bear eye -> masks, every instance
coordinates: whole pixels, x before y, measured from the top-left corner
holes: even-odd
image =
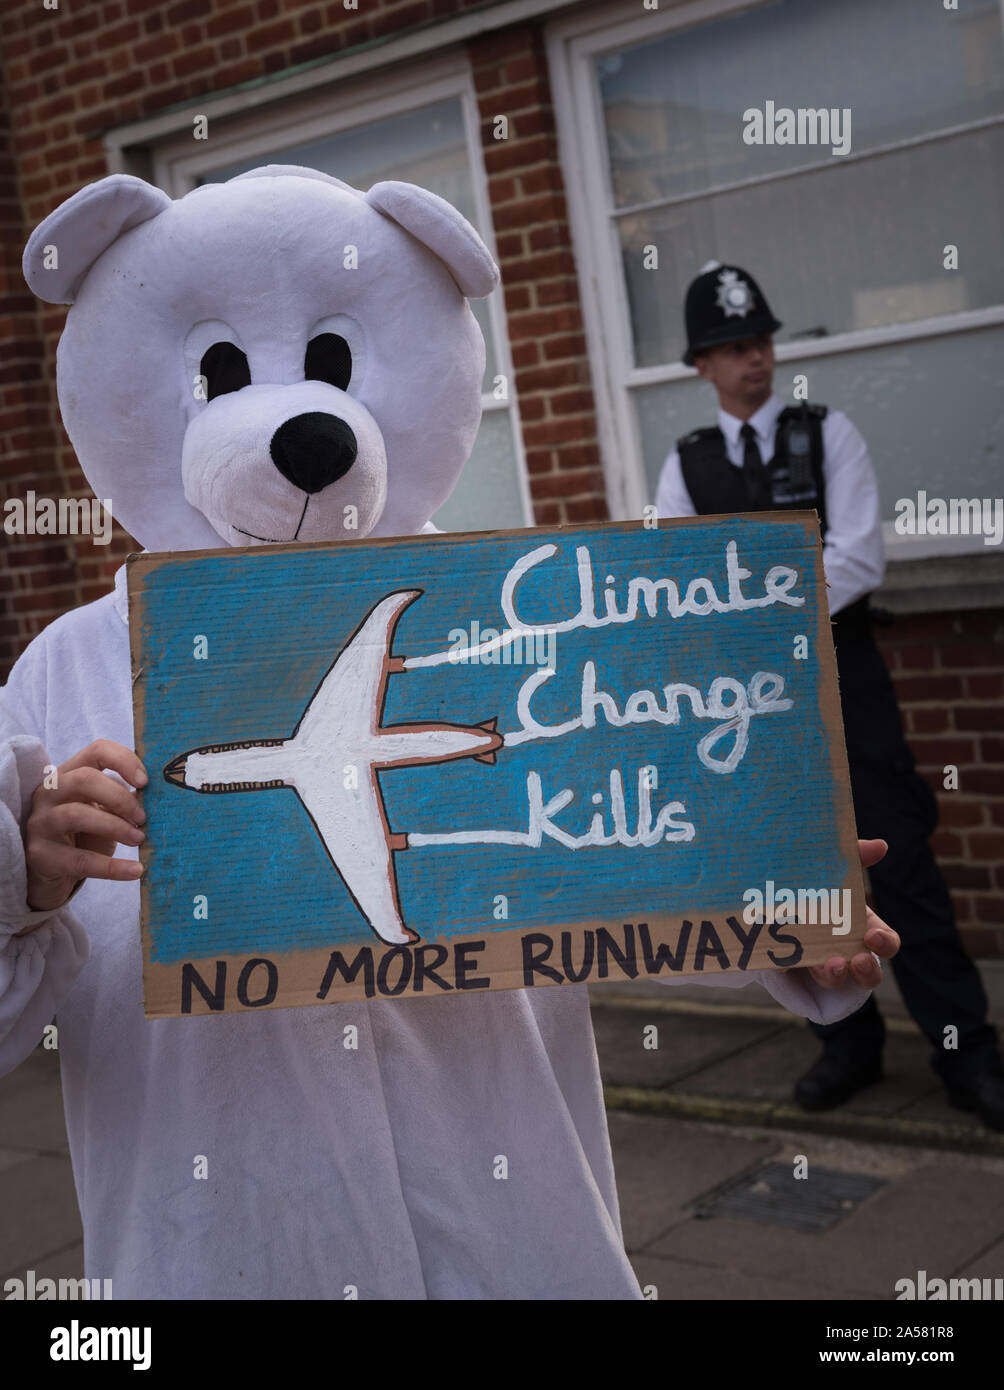
[[[310,380],[322,380],[342,390],[346,389],[351,378],[352,368],[352,358],[349,346],[345,338],[333,333],[323,333],[316,336],[308,343],[305,356],[305,379]]]
[[[206,400],[210,401],[221,395],[236,391],[251,384],[251,377],[247,358],[244,352],[231,342],[223,341],[212,344],[201,357],[200,374],[206,379]]]

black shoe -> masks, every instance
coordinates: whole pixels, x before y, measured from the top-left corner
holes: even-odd
[[[956,1108],[977,1113],[985,1127],[998,1132],[1004,1132],[1004,1074],[995,1068],[984,1072],[968,1082],[948,1083],[947,1089],[949,1103]]]
[[[794,1090],[795,1103],[805,1110],[827,1110],[844,1103],[860,1090],[883,1079],[884,1075],[880,1053],[859,1061],[824,1052],[814,1065],[797,1083]]]

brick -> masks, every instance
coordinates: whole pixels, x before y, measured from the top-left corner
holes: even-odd
[[[895,659],[893,664],[897,670],[912,672],[931,670],[935,667],[935,650],[930,647],[904,644],[893,649]],[[879,644],[884,654],[888,650],[885,644],[880,641]]]
[[[273,48],[295,37],[295,28],[291,20],[284,19],[264,27],[253,31],[246,36],[246,46],[249,53],[259,52],[268,48]]]
[[[955,708],[955,724],[958,729],[979,731],[988,730],[1004,730],[1004,703],[982,705],[966,704]]]
[[[560,420],[543,420],[526,425],[523,431],[526,446],[539,447],[550,445],[557,445],[567,442],[578,442],[590,440],[595,434],[595,420],[591,415],[587,417],[564,417]],[[522,410],[523,418],[526,419],[526,411]]]
[[[557,160],[556,142],[553,136],[541,135],[534,138],[516,138],[510,125],[509,139],[497,140],[493,137],[493,130],[490,126],[482,132],[483,155],[486,171],[491,174],[537,164],[546,160]],[[554,215],[564,218],[566,214],[562,198],[560,210]],[[556,200],[560,194],[555,193],[551,196]]]
[[[989,889],[991,885],[991,877],[989,869],[985,866],[950,863],[940,865],[945,881],[953,888]]]
[[[535,292],[537,304],[541,307],[560,304],[578,304],[578,286],[576,280],[570,276],[535,284]]]
[[[212,67],[217,63],[214,48],[205,45],[202,49],[187,50],[172,60],[171,65],[172,71],[175,77],[182,78]]]
[[[517,196],[517,184],[514,176],[496,176],[488,180],[489,195],[493,208],[497,205],[509,201]]]
[[[563,503],[563,508],[570,522],[584,522],[594,520],[605,520],[609,518],[609,511],[604,497],[595,497],[591,498],[571,500]]]
[[[498,60],[509,60],[518,57],[525,51],[526,43],[525,32],[517,29],[509,28],[478,35],[469,42],[468,49],[472,65],[475,69]]]
[[[595,405],[591,389],[585,388],[580,388],[576,390],[556,393],[550,396],[550,405],[551,413],[556,416],[576,415],[582,412],[591,411]]]
[[[999,644],[991,642],[949,642],[940,647],[941,666],[952,670],[986,666],[1004,666],[1004,648]]]
[[[528,472],[532,474],[539,474],[552,471],[555,457],[554,451],[543,449],[533,449],[526,452],[526,464]]]
[[[907,731],[911,733],[928,734],[948,732],[951,727],[951,711],[941,707],[926,708],[922,707],[916,707],[903,710]]]
[[[245,31],[256,23],[257,18],[254,6],[249,4],[244,6],[225,10],[211,15],[205,25],[205,33],[207,38],[216,38]]]
[[[290,64],[294,65],[308,62],[333,54],[339,47],[338,38],[330,34],[319,34],[304,42],[296,44],[290,49]]]
[[[560,524],[563,520],[560,506],[554,502],[545,502],[539,504],[535,503],[533,507],[536,524],[540,526],[552,526]]]
[[[1002,946],[1004,934],[994,929],[978,926],[967,926],[963,938],[963,942],[968,954],[975,959],[995,959],[1003,953]],[[980,903],[987,900],[979,898]]]
[[[496,245],[499,258],[503,262],[510,258],[524,255],[524,235],[519,232],[510,232],[496,237]]]
[[[594,470],[578,472],[556,472],[536,477],[530,486],[534,497],[545,498],[561,496],[573,496],[592,493],[603,488],[602,474]]]
[[[944,829],[938,829],[931,838],[931,845],[935,854],[939,859],[943,857],[958,858],[964,855],[964,844],[960,834]]]
[[[939,818],[942,824],[947,826],[970,827],[982,825],[986,821],[985,803],[964,799],[957,793],[944,793],[939,799]],[[1004,814],[1000,823],[1004,824]]]
[[[983,761],[990,763],[1004,763],[1004,738],[992,737],[981,738],[980,748]],[[1002,793],[1004,793],[1004,776],[1002,776]]]
[[[521,125],[528,111],[550,106],[550,90],[546,79],[535,77],[521,84],[515,85],[508,82],[501,94],[489,92],[479,93],[478,99],[479,111],[482,118],[491,120],[497,115],[507,115],[512,125],[518,114]]]
[[[1004,897],[976,896],[975,907],[976,914],[981,920],[989,922],[1004,922]]]
[[[582,365],[576,361],[545,365],[534,370],[520,372],[518,384],[521,393],[525,391],[551,390],[567,385],[580,384],[582,380]]]
[[[536,341],[530,340],[520,343],[514,343],[511,347],[511,354],[516,371],[523,367],[529,366],[539,361],[540,357],[540,350]]]
[[[168,9],[165,16],[168,28],[179,26],[188,20],[199,19],[205,17],[207,6],[204,0],[181,0],[181,2],[174,5]]]
[[[550,334],[579,329],[580,323],[578,311],[567,307],[560,307],[551,310],[514,315],[509,322],[510,335],[514,338],[531,337],[540,338]],[[549,356],[545,345],[545,356]]]
[[[510,59],[505,65],[505,81],[514,83],[535,76],[542,70],[533,54],[522,53]]]
[[[916,738],[912,744],[918,763],[926,768],[941,767],[950,764],[961,767],[976,761],[976,740],[957,738]]]
[[[530,287],[525,285],[518,285],[510,287],[505,287],[504,294],[507,312],[516,312],[531,308]]]
[[[506,279],[510,283],[529,281],[537,282],[550,276],[574,273],[574,261],[571,253],[567,248],[548,253],[528,256],[520,260],[510,261],[505,264]]]
[[[1004,860],[1004,831],[971,831],[967,836],[970,857],[982,862],[987,861],[995,862]]]
[[[963,693],[962,679],[958,676],[937,674],[928,676],[894,676],[894,683],[897,695],[901,702],[927,702],[962,699]]]
[[[543,355],[548,360],[561,360],[568,357],[586,357],[586,343],[584,335],[580,333],[560,334],[556,336],[547,338],[542,345]]]
[[[133,70],[116,79],[105,84],[104,93],[106,98],[117,98],[142,88],[145,84],[144,75],[140,72]]]

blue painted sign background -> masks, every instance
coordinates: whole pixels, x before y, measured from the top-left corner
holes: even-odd
[[[388,676],[382,726],[438,721],[475,727],[497,716],[497,732],[509,740],[522,729],[516,701],[526,682],[554,664],[529,697],[531,716],[546,729],[582,718],[583,683],[601,693],[593,726],[503,745],[491,764],[471,758],[385,770],[378,779],[390,832],[414,838],[393,856],[402,916],[421,944],[476,937],[491,944],[524,931],[715,917],[739,911],[751,884],[846,885],[857,873],[815,517],[741,518],[497,534],[141,557],[129,563],[138,750],[148,769],[144,929],[148,967],[308,952],[301,964],[366,945],[387,951],[327,856],[318,830],[291,787],[206,796],[174,784],[161,773],[180,753],[209,745],[289,739],[325,674],[369,612],[395,591],[422,591],[396,622],[389,653],[406,661],[452,650],[455,658]],[[512,602],[522,623],[546,629],[580,617],[587,571],[597,620],[628,614],[631,579],[674,580],[681,603],[697,578],[692,605],[729,604],[729,544],[743,570],[742,600],[762,599],[771,567],[788,567],[798,575],[769,606],[670,615],[666,588],[654,590],[658,612],[649,614],[640,590],[637,617],[537,636],[534,662],[507,663],[505,645],[459,660],[463,648],[509,627],[501,605],[503,584],[526,557],[552,547],[514,583]],[[682,804],[666,825],[690,836],[648,844],[596,843],[569,849],[559,835],[631,838],[639,833],[639,800],[648,794],[650,826],[667,803]],[[544,803],[569,791],[537,845],[483,842],[498,833],[527,833],[534,774]],[[753,686],[763,702],[792,704],[739,716],[739,728],[725,728],[759,672],[778,677]],[[677,721],[670,724],[666,685],[695,689],[708,717],[697,717],[689,693],[677,693]],[[315,1002],[298,969],[297,991],[271,1003]],[[623,717],[633,694],[636,723],[614,728],[602,709]],[[353,762],[351,751],[331,750],[332,777]],[[613,814],[612,771],[623,786],[623,813]],[[437,843],[434,838],[464,832],[481,840]],[[717,728],[722,732],[702,759],[697,746]],[[508,968],[494,985],[519,985]],[[830,937],[822,957],[845,949]],[[197,917],[192,906],[202,896],[209,907]],[[178,1012],[163,998],[153,1011]]]

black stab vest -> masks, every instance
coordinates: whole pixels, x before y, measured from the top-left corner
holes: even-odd
[[[677,444],[685,484],[697,514],[713,514],[762,510],[817,510],[822,534],[826,535],[825,488],[823,473],[822,423],[828,407],[807,404],[803,407],[786,407],[778,417],[773,458],[765,466],[771,499],[755,509],[748,500],[742,469],[733,465],[728,458],[724,436],[719,426],[699,429],[680,439]],[[788,454],[787,441],[791,428],[802,429],[808,436],[808,456],[796,460],[793,467]]]
[[[722,514],[760,510],[816,510],[819,517],[821,534],[825,539],[827,528],[823,466],[822,423],[828,412],[827,406],[807,404],[784,408],[778,417],[773,458],[765,465],[770,495],[769,500],[755,508],[748,499],[743,471],[729,461],[724,434],[718,426],[699,429],[681,438],[677,443],[683,479],[697,514]],[[834,616],[835,636],[864,636],[870,631],[867,594]],[[800,430],[801,438],[793,437]]]

